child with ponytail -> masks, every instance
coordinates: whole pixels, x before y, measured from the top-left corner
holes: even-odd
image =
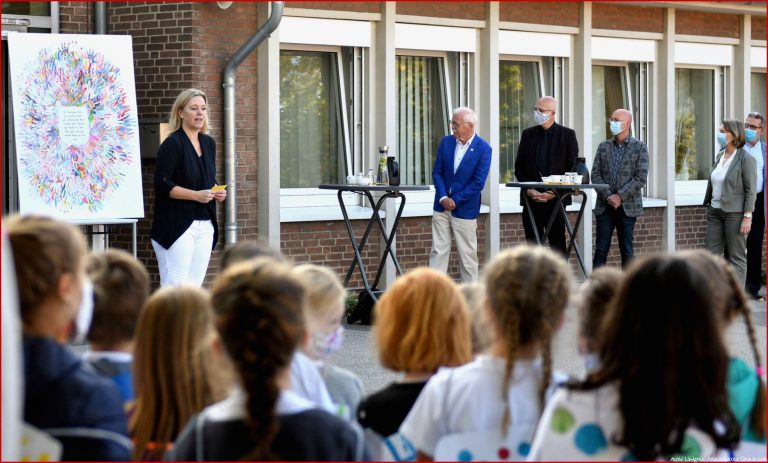
[[[290,267],[272,260],[266,265],[257,259],[231,265],[214,283],[212,299],[217,311],[217,327],[226,351],[233,362],[238,378],[238,384],[224,401],[207,408],[189,422],[176,443],[171,459],[183,461],[284,460],[349,461],[362,459],[363,439],[349,425],[339,418],[319,409],[311,402],[290,389],[290,366],[293,355],[306,336],[303,309],[305,291],[300,281],[292,275]]]
[[[400,429],[400,433],[410,440],[418,450],[420,459],[431,460],[441,437],[455,433],[500,430],[503,436],[512,428],[531,427],[527,442],[516,448],[518,455],[524,456],[532,438],[532,433],[542,411],[551,381],[552,372],[551,341],[562,320],[570,289],[569,269],[562,258],[544,247],[523,245],[501,253],[486,269],[485,278],[488,318],[495,332],[495,338],[488,355],[479,355],[471,363],[452,369],[443,369],[431,378]]]
[[[727,388],[729,405],[742,429],[742,439],[749,442],[766,443],[765,422],[766,404],[766,394],[762,362],[758,348],[757,338],[746,296],[737,281],[735,273],[725,260],[708,252],[698,251],[688,251],[680,254],[698,263],[697,267],[708,274],[707,280],[717,287],[714,293],[721,318],[721,327],[723,334],[737,317],[741,316],[746,326],[756,370],[749,367],[744,361],[737,357],[730,357],[727,372]]]

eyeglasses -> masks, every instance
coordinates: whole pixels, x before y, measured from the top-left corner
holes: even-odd
[[[553,112],[553,110],[549,110],[543,109],[537,107],[533,107],[532,109],[541,113]]]
[[[754,130],[762,129],[762,126],[757,126],[750,124],[746,123],[744,124],[745,128],[749,129]]]
[[[466,124],[467,123],[463,121],[457,124],[451,120],[448,121],[450,127],[453,129],[457,129],[460,125]]]

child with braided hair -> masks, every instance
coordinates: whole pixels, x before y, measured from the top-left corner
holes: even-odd
[[[343,420],[319,409],[311,402],[290,389],[290,366],[292,357],[306,336],[303,308],[305,292],[301,282],[292,274],[289,266],[272,260],[265,266],[258,258],[232,265],[215,281],[212,292],[212,301],[217,310],[217,327],[226,351],[233,362],[239,381],[227,399],[205,409],[190,421],[176,442],[171,459],[179,461],[288,460],[292,461],[315,460],[355,461],[363,458],[363,438]]]
[[[400,429],[400,433],[410,440],[418,450],[420,459],[431,460],[440,439],[448,434],[501,430],[501,435],[507,435],[511,428],[531,428],[526,433],[526,440],[516,447],[518,458],[526,454],[550,387],[552,374],[551,341],[562,320],[570,289],[570,272],[564,259],[550,250],[539,246],[524,245],[500,253],[485,271],[488,317],[496,335],[487,355],[478,355],[474,361],[456,368],[439,370],[428,382]]]
[[[766,393],[763,369],[754,326],[745,294],[738,282],[734,270],[723,258],[704,251],[686,251],[679,254],[696,262],[699,269],[708,274],[707,280],[718,288],[714,293],[721,318],[721,328],[724,332],[737,317],[741,316],[745,323],[752,350],[756,371],[751,368],[742,360],[736,357],[730,357],[727,372],[727,388],[729,405],[742,429],[742,439],[751,442],[766,443],[765,427]]]
[[[709,276],[695,259],[682,255],[651,255],[635,261],[630,267],[602,323],[598,346],[600,365],[582,381],[569,384],[559,389],[549,401],[539,423],[529,457],[531,461],[569,460],[634,461],[654,461],[658,460],[699,461],[719,457],[721,449],[733,449],[739,439],[740,427],[729,407],[726,380],[728,357],[722,338],[717,288],[709,283]]]

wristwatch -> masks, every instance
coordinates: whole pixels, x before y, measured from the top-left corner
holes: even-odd
[[[748,213],[744,213],[743,216],[744,218],[748,218],[751,219],[752,217],[752,213],[750,212],[746,212]]]

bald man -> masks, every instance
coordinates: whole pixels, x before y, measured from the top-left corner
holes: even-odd
[[[579,151],[577,139],[574,130],[555,123],[555,116],[558,102],[550,96],[544,96],[537,101],[534,111],[535,126],[526,129],[522,132],[515,163],[515,177],[520,182],[541,182],[543,177],[551,175],[561,175],[568,171],[573,171]],[[553,190],[521,189],[522,218],[526,239],[531,242],[537,243],[535,232],[541,237],[556,205],[556,196]],[[561,214],[557,214],[548,235],[549,247],[565,255],[566,251],[565,229]],[[528,196],[535,223],[531,223],[526,204],[523,198],[524,193]],[[571,203],[570,195],[563,200],[563,204],[567,205]]]
[[[591,173],[591,179],[593,184],[607,184],[611,187],[607,190],[596,190],[597,198],[595,209],[596,230],[595,251],[593,262],[593,269],[605,265],[610,247],[613,230],[616,229],[623,268],[634,258],[633,240],[634,228],[637,217],[643,215],[642,190],[647,181],[648,163],[648,152],[645,144],[631,136],[632,113],[625,109],[617,109],[612,115],[609,124],[613,137],[601,143],[597,149]]]

